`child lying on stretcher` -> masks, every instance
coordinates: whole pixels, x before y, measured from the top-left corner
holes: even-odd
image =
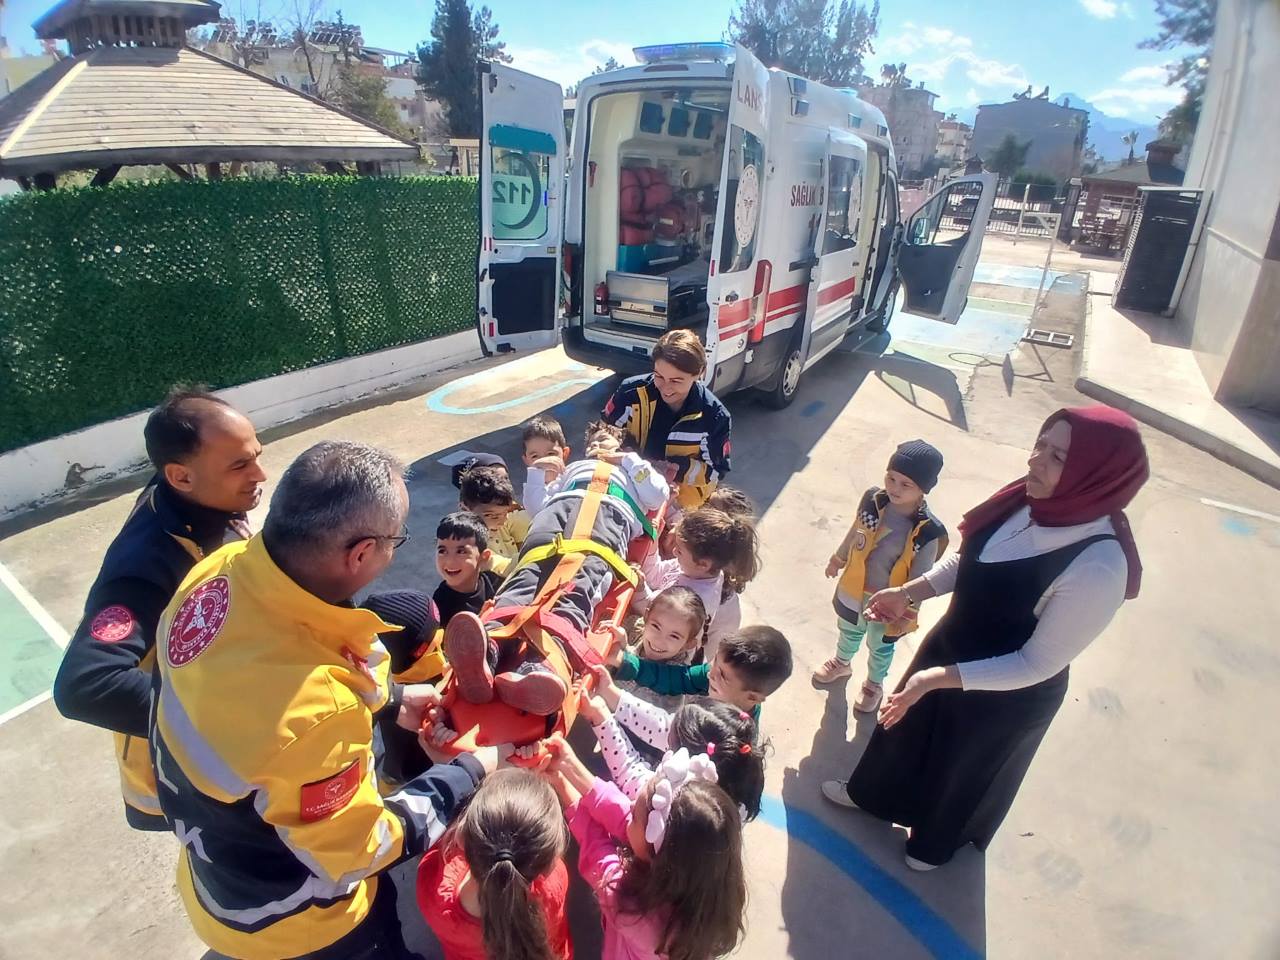
[[[653,536],[655,530],[646,515],[664,507],[670,490],[665,479],[636,453],[621,453],[621,430],[596,422],[588,426],[585,443],[586,459],[569,464],[561,475],[546,486],[545,499],[529,508],[538,510],[523,547],[484,620],[471,613],[459,613],[447,624],[443,650],[454,671],[458,695],[470,703],[489,703],[494,697],[518,709],[541,716],[557,713],[567,695],[569,680],[524,643],[518,632],[506,638],[503,625],[527,613],[530,606],[541,606],[536,623],[558,644],[575,673],[585,668],[580,654],[596,608],[618,575],[616,564],[624,565],[630,542],[640,536]],[[549,605],[543,588],[566,554],[545,550],[560,538],[564,541],[592,541],[601,552],[569,546],[566,553],[581,557],[581,563],[563,586],[549,585],[554,597]],[[588,489],[601,462],[607,467],[607,482],[591,519]]]

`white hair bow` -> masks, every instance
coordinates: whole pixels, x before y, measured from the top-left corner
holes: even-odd
[[[655,853],[659,851],[665,835],[670,808],[676,794],[687,783],[697,780],[715,783],[719,780],[715,765],[707,755],[701,754],[691,757],[688,749],[682,747],[676,752],[667,752],[655,772],[655,785],[650,798],[650,810],[645,827],[645,839],[653,846]]]

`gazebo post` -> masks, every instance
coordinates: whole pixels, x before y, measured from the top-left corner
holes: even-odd
[[[208,180],[213,181],[221,180],[223,176],[221,165],[219,162],[212,162],[205,165],[206,176]]]
[[[241,173],[243,164],[242,161],[236,160],[230,163],[228,172],[228,176],[232,178],[238,177]]]
[[[174,162],[168,162],[164,165],[181,180],[185,181],[189,181],[193,179],[191,172],[184,167]]]
[[[333,175],[347,175],[349,172],[345,165],[336,161],[325,161],[322,166],[326,172]]]
[[[96,187],[105,186],[114,180],[121,168],[121,164],[114,164],[99,169],[91,181],[90,185]]]
[[[45,191],[56,189],[57,185],[57,174],[50,172],[43,172],[35,174],[32,182],[35,189]]]

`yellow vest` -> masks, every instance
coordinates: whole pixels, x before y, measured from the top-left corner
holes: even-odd
[[[866,560],[884,532],[880,521],[889,506],[888,496],[882,490],[873,487],[864,494],[860,501],[855,519],[855,534],[837,588],[837,599],[840,594],[862,601],[865,593]],[[937,554],[940,558],[948,543],[947,531],[922,502],[914,520],[914,524],[907,537],[902,554],[897,559],[891,569],[889,587],[904,585],[910,577],[911,566],[917,550],[933,540],[939,541]],[[909,625],[901,629],[886,629],[886,636],[899,637],[916,629],[915,611],[911,611]]]
[[[156,652],[162,685],[154,721],[153,746],[161,806],[183,845],[176,880],[195,932],[215,951],[246,960],[292,957],[329,945],[353,929],[367,915],[378,881],[373,875],[403,855],[404,824],[382,801],[373,773],[372,716],[388,700],[388,657],[377,633],[393,628],[367,609],[330,605],[302,589],[275,565],[259,536],[247,542],[226,545],[193,568],[159,621]]]

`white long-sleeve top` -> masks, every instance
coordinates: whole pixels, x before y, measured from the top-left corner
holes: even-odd
[[[653,550],[645,558],[641,565],[645,588],[643,592],[637,592],[632,608],[643,614],[655,597],[664,590],[672,586],[685,586],[697,594],[703,604],[708,623],[713,621],[720,607],[724,581],[723,572],[717,572],[714,576],[703,578],[694,578],[683,572],[676,558],[661,558],[657,550]]]
[[[645,512],[650,513],[665,505],[669,494],[669,486],[664,476],[654,470],[648,462],[633,451],[624,455],[620,463],[611,469],[610,480],[626,491]],[[591,481],[598,460],[590,459],[571,462],[561,475],[548,485],[544,471],[530,467],[524,489],[524,507],[532,515],[552,501],[564,497],[584,495],[584,491],[572,489],[575,483]],[[622,505],[631,521],[629,540],[639,536],[643,529],[638,518],[634,517],[630,505],[617,498],[610,498]]]
[[[1090,545],[1046,589],[1033,609],[1039,623],[1022,648],[1009,654],[956,664],[964,690],[1011,690],[1029,686],[1054,676],[1080,654],[1107,626],[1124,600],[1127,578],[1127,560],[1117,540],[1108,540]],[[995,563],[1039,556],[1099,534],[1115,534],[1109,517],[1074,526],[1049,528],[1030,523],[1030,507],[1023,507],[1006,520],[988,540],[978,558],[978,563]],[[923,576],[939,596],[954,590],[961,557],[956,552]]]
[[[593,728],[614,782],[625,795],[634,801],[653,774],[653,769],[639,753],[622,726],[626,727],[655,749],[665,751],[670,749],[670,731],[673,715],[655,705],[650,704],[623,690],[620,696],[617,710]]]

